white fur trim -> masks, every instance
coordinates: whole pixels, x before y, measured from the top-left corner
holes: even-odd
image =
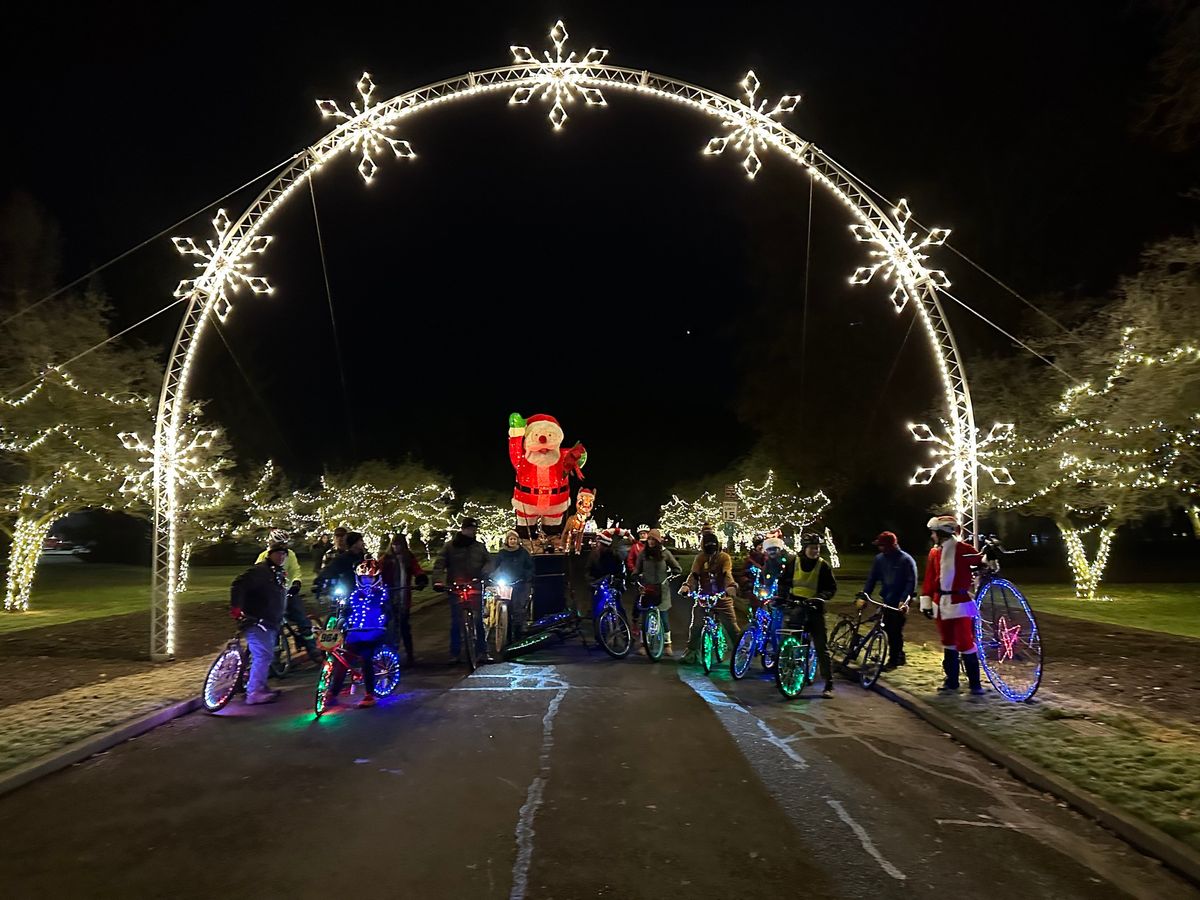
[[[525,433],[525,428],[509,428],[508,435],[510,438],[515,437],[522,437]]]
[[[924,612],[931,612],[933,609],[932,597],[928,595],[920,595],[920,609]]]

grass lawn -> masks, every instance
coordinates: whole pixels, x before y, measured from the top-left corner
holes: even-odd
[[[1195,848],[1200,848],[1200,780],[1196,776],[1200,747],[1200,729],[1181,721],[1173,727],[1113,708],[1104,708],[1043,690],[1032,704],[1011,704],[993,692],[982,698],[940,695],[935,691],[941,680],[941,649],[911,644],[907,647],[908,665],[885,676],[885,681],[916,695],[945,714],[965,722],[1061,776],[1158,827]]]
[[[80,562],[76,560],[55,561],[39,565],[28,612],[0,614],[0,634],[80,620],[119,615],[148,609],[150,602],[150,571],[148,567]],[[230,581],[245,567],[196,567],[191,570],[189,591],[178,596],[182,603],[227,598]]]
[[[1121,626],[1138,628],[1200,639],[1200,583],[1177,584],[1115,584],[1104,589],[1108,599],[1088,601],[1076,599],[1071,585],[1029,585],[1027,597],[1035,611]]]

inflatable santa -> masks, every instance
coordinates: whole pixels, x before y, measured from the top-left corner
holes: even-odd
[[[509,416],[509,454],[516,475],[512,501],[521,538],[530,538],[540,522],[542,530],[548,535],[558,535],[562,530],[563,517],[571,502],[569,480],[570,474],[582,479],[582,469],[587,457],[585,448],[579,443],[567,450],[561,449],[563,432],[556,418],[545,414],[534,415],[527,420],[516,412]]]

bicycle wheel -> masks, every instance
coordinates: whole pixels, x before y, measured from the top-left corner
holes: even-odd
[[[225,707],[241,685],[244,663],[241,651],[237,644],[232,644],[224,649],[216,658],[206,674],[203,691],[203,701],[206,709],[210,712],[215,712]]]
[[[806,683],[806,674],[811,653],[811,640],[805,635],[803,640],[794,633],[783,637],[775,669],[776,684],[781,694],[788,699],[792,699],[800,695]]]
[[[835,626],[828,639],[827,645],[829,653],[834,659],[843,658],[849,654],[850,646],[852,641],[853,625],[847,618],[842,618]]]
[[[511,660],[530,653],[546,644],[557,633],[553,630],[549,629],[530,635],[506,647],[503,653],[503,659]]]
[[[474,612],[468,609],[464,609],[461,623],[463,648],[469,670],[472,672],[476,671],[479,665],[479,659],[478,636]]]
[[[701,642],[701,660],[705,674],[710,674],[712,670],[720,661],[716,659],[717,643],[712,628],[706,625],[702,631]]]
[[[507,602],[496,600],[495,606],[487,632],[485,643],[488,653],[497,659],[501,656],[507,642],[508,624],[508,607]]]
[[[888,646],[887,635],[880,629],[876,629],[868,637],[864,646],[861,665],[859,669],[861,686],[865,689],[871,688],[877,681],[887,660]]]
[[[735,679],[742,679],[747,672],[757,649],[758,637],[758,627],[754,626],[746,630],[742,635],[731,659],[730,666],[731,675]]]
[[[292,661],[289,631],[285,628],[281,628],[278,634],[273,656],[269,668],[270,674],[277,678],[284,678],[291,669]]]
[[[1020,702],[1028,700],[1036,693],[1041,681],[1044,660],[1041,638],[1033,611],[1020,591],[1008,579],[994,578],[982,584],[975,598],[980,612],[975,621],[975,634],[981,665],[988,679],[999,693],[1011,701]]]
[[[628,624],[615,608],[606,605],[595,618],[595,628],[596,638],[606,652],[613,658],[623,658],[628,654],[631,646],[631,636]]]
[[[327,708],[330,698],[329,691],[333,670],[333,656],[329,655],[322,666],[315,693],[314,706],[315,715],[318,719]]]
[[[377,649],[372,659],[375,675],[375,696],[380,697],[386,697],[393,693],[399,685],[401,672],[399,655],[390,647],[385,646]]]
[[[808,645],[809,649],[807,658],[806,675],[806,683],[810,684],[815,681],[819,668],[819,657],[814,643],[811,643],[811,637]]]
[[[659,609],[655,607],[651,607],[646,611],[643,622],[642,637],[647,656],[652,661],[658,661],[663,654],[665,639],[662,615]]]
[[[774,672],[778,657],[778,635],[773,631],[764,637],[761,653],[761,662],[765,673],[770,674]]]

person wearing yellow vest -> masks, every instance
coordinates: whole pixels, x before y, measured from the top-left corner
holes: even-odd
[[[833,597],[837,590],[837,582],[828,563],[820,556],[823,543],[821,536],[813,532],[803,535],[799,560],[789,557],[777,556],[783,561],[780,567],[777,596],[803,597],[814,601],[815,607],[811,612],[804,607],[794,607],[789,618],[789,627],[806,627],[813,641],[821,676],[825,679],[823,697],[830,698],[833,692],[833,678],[827,644],[827,635],[824,613],[825,603]],[[770,547],[773,542],[769,540],[763,549],[778,549]],[[767,568],[771,568],[771,556],[769,552]]]

